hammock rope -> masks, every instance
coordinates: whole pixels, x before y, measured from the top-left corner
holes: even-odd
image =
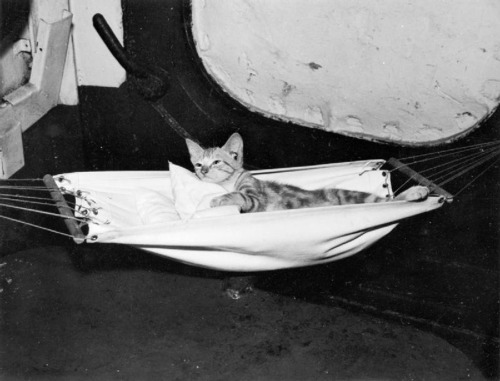
[[[482,171],[480,172],[478,176],[474,178],[468,183],[458,191],[454,194],[457,195],[461,193],[461,192],[474,182],[477,178],[483,174],[491,168],[496,164],[498,163],[500,159],[498,157],[497,159]]]
[[[70,219],[83,223],[87,223],[87,221],[88,220],[75,217],[72,218],[70,217],[60,215],[62,214],[49,212],[37,209],[27,208],[10,204],[0,203],[0,207],[4,207],[14,209],[26,211],[57,217],[59,218]]]
[[[399,158],[400,161],[406,161],[410,159],[424,157],[428,157],[441,158],[445,156],[453,155],[470,150],[479,149],[490,146],[494,146],[499,147],[500,145],[500,140],[491,142],[483,143],[478,143],[473,145],[462,147],[453,148],[444,150],[427,153]],[[417,163],[423,161],[427,160],[417,160],[415,161],[407,162],[408,165]]]
[[[500,141],[494,141],[492,142],[474,144],[473,146],[460,147],[423,154],[410,156],[398,160],[404,164],[390,170],[391,173],[399,169],[404,166],[419,164],[426,162],[435,161],[452,156],[446,162],[437,164],[428,168],[418,171],[426,176],[425,177],[440,187],[458,178],[466,173],[475,169],[480,166],[485,164],[496,157],[500,156]],[[481,176],[495,165],[499,161],[496,159],[464,186],[459,189],[455,194],[461,193]],[[402,185],[398,187],[394,193],[396,193],[410,182],[415,180],[415,176],[410,176]],[[456,159],[457,155],[462,155]]]
[[[30,196],[17,194],[4,193],[0,193],[0,196],[3,197],[19,198],[20,199],[32,200],[53,201],[53,198],[43,197]]]
[[[52,206],[55,204],[49,202],[45,202],[28,200],[23,199],[19,198],[4,197],[0,197],[0,200],[6,201],[10,201],[20,203],[26,204],[37,205]]]
[[[453,180],[463,174],[468,172],[481,165],[498,155],[498,152],[488,152],[487,156],[483,153],[472,155],[465,160],[461,159],[457,162],[457,160],[453,160],[454,164],[438,171],[428,174],[430,172],[439,167],[444,167],[440,165],[421,171],[430,180],[439,186],[441,186]]]
[[[41,205],[54,206],[54,201],[52,198],[42,197],[30,196],[15,194],[4,193],[0,193],[0,200],[8,200],[16,202],[23,202],[27,204],[37,204]],[[96,215],[95,211],[99,208],[81,205],[77,205],[75,202],[67,201],[68,206],[71,205],[70,209],[74,212],[78,212],[84,214],[92,212]],[[87,198],[79,197],[88,203],[91,204],[91,203]],[[39,202],[32,201],[37,199]],[[47,202],[41,202],[45,200]]]
[[[97,208],[66,200],[67,206],[72,212],[74,216],[64,216],[59,213],[46,211],[41,209],[57,207],[52,197],[42,197],[38,195],[32,195],[41,192],[50,194],[50,190],[45,186],[20,184],[21,182],[30,183],[43,181],[43,179],[33,178],[27,178],[23,179],[14,179],[0,180],[0,189],[4,190],[0,195],[0,208],[14,210],[22,211],[44,215],[53,218],[76,221],[80,227],[92,223],[98,225],[110,223],[109,222],[97,217]],[[42,225],[32,223],[19,219],[0,214],[0,218],[50,232],[65,236],[74,238],[74,235],[57,230],[48,228]],[[83,196],[80,194],[73,196],[86,201],[90,205],[92,204]],[[84,217],[75,217],[78,214]],[[31,192],[27,194],[21,192]],[[12,193],[7,192],[12,191]]]
[[[454,175],[445,179],[442,175],[440,179],[443,178],[443,181],[440,181],[440,184],[443,185],[448,183],[456,178],[457,178],[471,170],[485,163],[491,159],[499,155],[497,154],[499,153],[495,153],[490,155],[484,159],[472,164],[469,166],[465,168],[460,171],[455,171]],[[474,182],[479,176],[481,175],[477,175],[474,179]]]
[[[72,238],[74,238],[73,235],[45,227],[44,226],[31,223],[21,220],[5,216],[0,214],[0,218],[3,219],[22,224],[36,228],[47,231],[64,236]]]
[[[421,172],[427,174],[435,169],[444,167],[444,169],[434,173],[427,175],[428,177],[433,176],[439,173],[440,174],[445,172],[449,169],[459,167],[474,160],[479,157],[483,156],[487,153],[491,153],[496,152],[496,147],[485,152],[482,152],[469,156],[465,159],[461,158],[455,159],[443,164],[440,164],[430,168],[422,170]],[[454,164],[451,167],[450,164]]]
[[[0,189],[22,190],[33,191],[41,191],[50,193],[50,191],[46,188],[39,186],[16,186],[4,185],[0,185]]]

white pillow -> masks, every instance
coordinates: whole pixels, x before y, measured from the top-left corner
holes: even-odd
[[[181,220],[176,210],[173,201],[168,197],[158,192],[145,189],[139,189],[136,195],[136,206],[143,225],[155,224],[171,221]]]
[[[204,182],[199,179],[195,174],[186,169],[169,162],[169,167],[171,178],[173,196],[175,208],[182,219],[210,217],[232,214],[238,214],[240,210],[235,206],[226,206],[214,208],[210,208],[210,202],[213,198],[228,193],[223,187],[217,184]]]

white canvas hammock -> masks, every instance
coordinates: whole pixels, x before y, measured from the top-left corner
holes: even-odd
[[[261,271],[314,265],[330,262],[356,254],[392,231],[401,220],[441,207],[446,198],[443,194],[419,202],[393,201],[381,203],[347,205],[246,214],[212,215],[179,219],[174,208],[171,175],[169,171],[127,171],[123,172],[87,172],[71,173],[54,176],[47,175],[44,180],[49,187],[61,213],[67,217],[65,221],[76,242],[92,242],[126,244],[189,264],[213,269],[231,271]],[[382,197],[392,197],[391,181],[388,171],[380,169],[385,160],[373,160],[304,167],[255,171],[255,175],[260,178],[293,184],[308,189],[334,187],[374,193]],[[75,213],[65,204],[62,194],[72,194],[76,200]],[[85,224],[89,229],[85,234],[79,228]]]

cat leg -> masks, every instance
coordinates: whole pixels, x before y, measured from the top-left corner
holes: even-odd
[[[428,188],[424,186],[413,186],[405,191],[398,195],[394,200],[417,201],[421,201],[426,200],[430,192]]]
[[[242,213],[251,212],[257,211],[260,204],[258,198],[252,194],[252,195],[241,192],[232,192],[216,197],[211,201],[210,206],[213,207],[229,205],[237,205]]]
[[[224,195],[213,198],[210,203],[210,207],[217,207],[222,206],[233,205],[237,206],[240,210],[241,211],[244,209],[245,201],[241,193],[237,192],[233,192],[225,194]]]

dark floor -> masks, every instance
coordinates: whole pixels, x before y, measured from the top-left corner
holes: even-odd
[[[480,380],[485,378],[476,366],[460,350],[434,335],[405,324],[397,323],[336,307],[321,305],[256,289],[235,301],[224,293],[219,275],[208,271],[191,270],[162,259],[146,260],[131,267],[106,265],[89,272],[78,271],[71,261],[68,249],[60,246],[47,246],[24,251],[5,257],[0,265],[2,321],[0,336],[1,347],[0,370],[3,380],[294,380]],[[109,255],[138,255],[118,246]]]

